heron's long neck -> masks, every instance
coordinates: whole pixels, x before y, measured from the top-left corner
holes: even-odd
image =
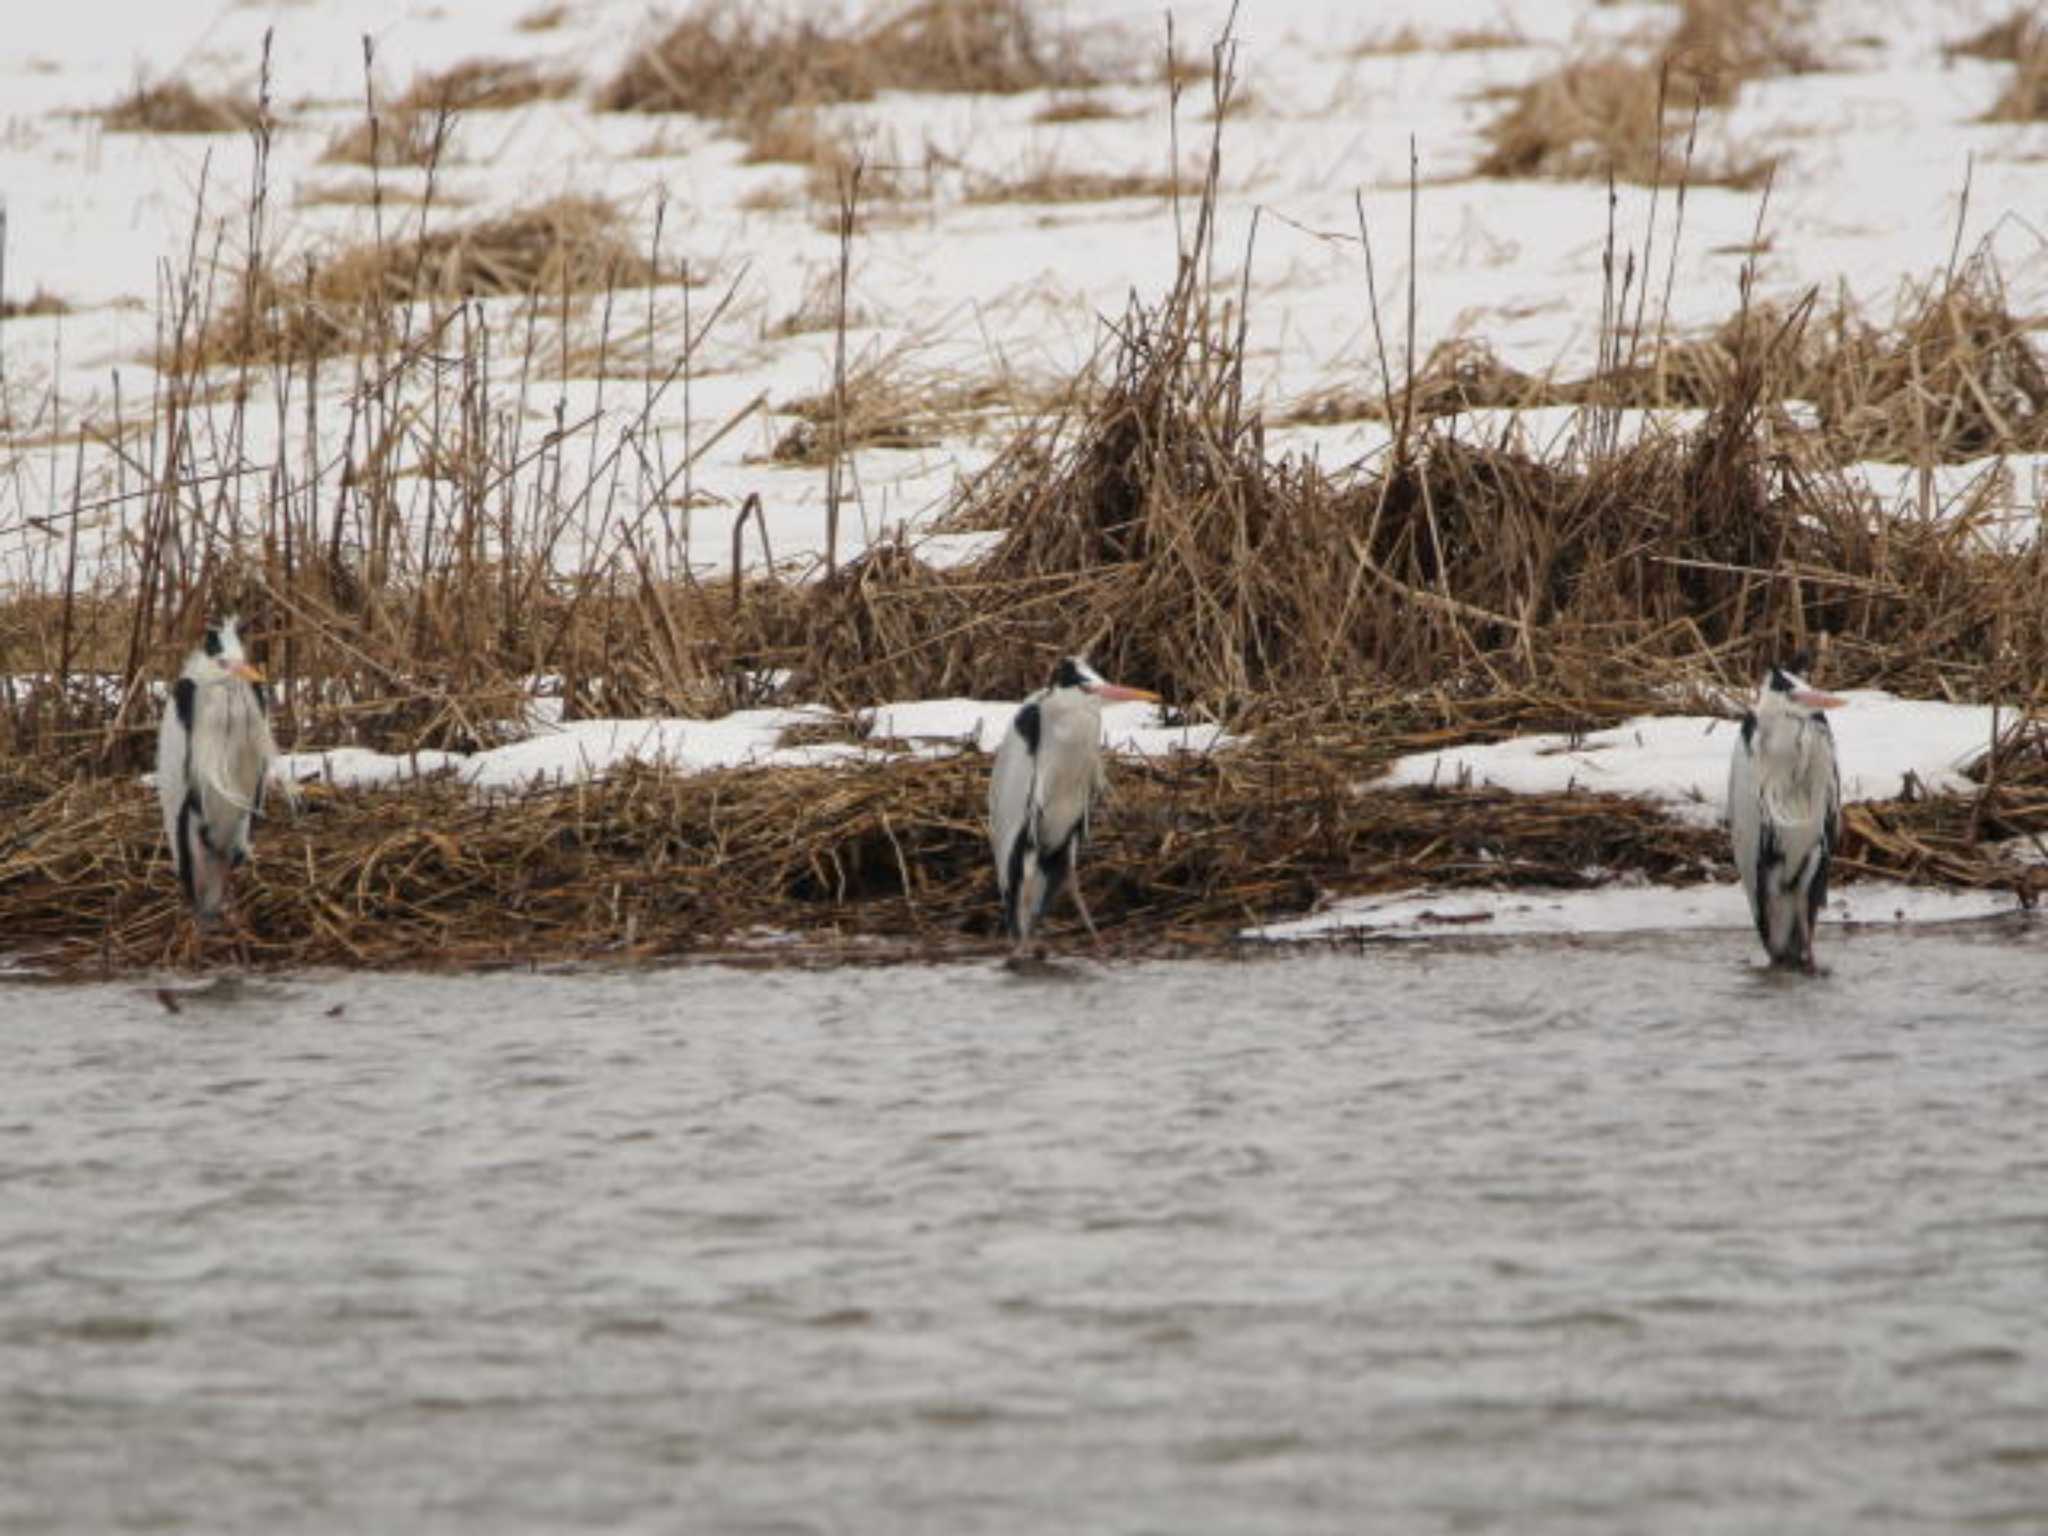
[[[1759,775],[1766,793],[1779,815],[1794,817],[1819,811],[1832,778],[1832,748],[1825,722],[1810,715],[1789,710],[1771,710],[1759,720],[1758,745]]]

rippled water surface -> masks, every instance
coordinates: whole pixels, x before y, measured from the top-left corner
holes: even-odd
[[[2025,924],[1835,941],[1823,979],[1767,975],[1738,934],[1106,967],[1024,978],[992,968],[275,979],[187,996],[173,1015],[144,986],[0,987],[0,1530],[25,1531],[1349,1532],[1816,1531],[2048,1526],[2048,936]]]

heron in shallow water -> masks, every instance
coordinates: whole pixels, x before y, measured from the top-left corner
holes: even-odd
[[[1813,969],[1813,929],[1825,900],[1830,859],[1841,834],[1841,795],[1833,736],[1825,713],[1846,701],[1818,690],[1784,668],[1771,667],[1751,709],[1745,713],[1732,755],[1727,810],[1734,855],[1760,936],[1774,964]]]
[[[171,690],[159,731],[157,781],[166,831],[181,887],[202,925],[215,920],[225,907],[231,870],[246,861],[250,850],[250,822],[262,803],[266,775],[277,752],[268,723],[268,693],[263,675],[245,656],[235,617],[228,617],[208,628],[200,646],[191,652]]]
[[[1086,837],[1091,809],[1105,785],[1100,750],[1102,704],[1117,701],[1159,702],[1157,694],[1105,681],[1080,655],[1061,660],[1048,686],[1031,694],[1018,710],[996,754],[990,786],[991,839],[1003,909],[1003,927],[1021,952],[1054,900],[1071,881],[1079,848]],[[1096,930],[1077,885],[1074,900],[1092,936]]]

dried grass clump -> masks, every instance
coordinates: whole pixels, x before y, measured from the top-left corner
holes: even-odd
[[[1392,31],[1373,34],[1354,45],[1349,51],[1353,58],[1405,56],[1423,52],[1457,52],[1480,51],[1523,46],[1526,39],[1515,32],[1493,28],[1460,28],[1438,35],[1426,34],[1409,24],[1404,24]]]
[[[1104,172],[1069,169],[1048,159],[1012,178],[973,177],[966,188],[965,201],[974,204],[1037,203],[1058,204],[1129,199],[1166,199],[1174,196],[1180,185],[1173,176],[1152,172]]]
[[[1035,123],[1053,125],[1112,120],[1118,119],[1126,115],[1100,95],[1084,93],[1059,93],[1035,112],[1031,120]]]
[[[1819,69],[1819,58],[1798,31],[1808,9],[1797,0],[1681,0],[1679,23],[1661,50],[1647,61],[1618,54],[1577,59],[1507,94],[1509,105],[1485,130],[1491,146],[1475,170],[1484,176],[1581,178],[1606,176],[1643,184],[1676,177],[1677,169],[1669,142],[1679,114],[1690,114],[1696,105],[1727,106],[1744,79]],[[1713,159],[1693,162],[1686,175],[1693,184],[1748,189],[1763,185],[1775,157],[1730,150]]]
[[[2040,43],[2043,27],[2040,19],[2028,10],[2015,10],[2005,18],[1944,49],[1945,58],[1970,57],[1995,62],[2016,62]]]
[[[73,307],[69,302],[39,286],[30,297],[24,300],[0,300],[0,319],[44,317],[71,313]]]
[[[1696,99],[1709,105],[1724,105],[1733,100],[1742,81],[1778,75],[1809,73],[1823,68],[1822,60],[1800,30],[1812,7],[1808,0],[1680,0],[1680,22],[1661,50],[1660,65],[1670,71],[1672,100],[1689,104]]]
[[[2012,313],[2002,281],[1989,260],[1973,259],[1953,278],[1904,285],[1890,329],[1873,327],[1848,305],[1838,306],[1818,327],[1793,390],[1815,401],[1834,450],[1843,458],[1922,463],[1965,460],[1989,454],[2048,451],[2048,365],[2027,322]]]
[[[1008,380],[919,370],[895,352],[866,359],[848,369],[844,390],[845,410],[838,437],[845,448],[915,449],[932,447],[972,430],[991,413],[1019,403]],[[828,391],[783,403],[776,409],[797,419],[777,443],[771,456],[776,462],[816,466],[829,462],[834,438],[833,427],[837,411],[834,392]]]
[[[636,51],[599,93],[596,103],[602,111],[691,112],[704,116],[741,119],[765,112],[872,98],[877,86],[870,67],[849,39],[810,19],[772,23],[742,0],[705,0],[654,43]]]
[[[569,196],[397,244],[356,246],[324,265],[316,282],[316,295],[331,302],[407,302],[414,299],[596,292],[613,286],[643,286],[657,277],[647,259],[622,237],[623,221],[616,207],[602,198]]]
[[[139,82],[129,94],[98,114],[108,132],[128,132],[189,134],[245,131],[255,128],[262,118],[262,107],[253,97],[226,93],[202,93],[181,79],[153,83]]]
[[[1669,140],[1678,124],[1673,111],[1679,99],[1668,95],[1657,68],[1616,54],[1574,61],[1510,93],[1508,106],[1484,130],[1490,146],[1473,170],[1484,177],[1581,179],[1612,175],[1619,180],[1643,184],[1677,179],[1681,163]],[[1772,157],[1729,152],[1716,159],[1694,160],[1684,175],[1693,184],[1747,189],[1761,186],[1771,173]]]
[[[1983,120],[1991,122],[2048,122],[2048,26],[2036,21],[2021,32],[2014,45],[2012,78]]]
[[[741,129],[746,143],[745,164],[793,164],[806,170],[802,196],[837,213],[842,200],[857,192],[856,227],[865,227],[874,204],[910,197],[915,189],[915,169],[899,151],[892,133],[854,135],[850,130],[835,129],[814,110],[786,110],[749,120]],[[792,206],[799,200],[785,188],[755,188],[742,201],[751,209],[779,209]],[[836,233],[836,217],[820,226]]]
[[[444,157],[453,123],[451,114],[407,106],[384,107],[331,137],[320,157],[321,163],[372,166],[380,168],[431,168]]]
[[[881,90],[1015,93],[1035,89],[1073,89],[1096,83],[1097,77],[1083,60],[1078,38],[1047,38],[1029,0],[924,0],[883,10],[852,26],[835,27],[814,19],[769,19],[737,0],[705,0],[654,43],[638,51],[598,95],[601,109],[620,111],[683,111],[738,120],[766,111],[870,99]]]
[[[515,23],[517,30],[529,33],[537,33],[557,30],[567,22],[571,11],[567,4],[551,3],[525,13]]]
[[[1502,362],[1487,342],[1480,338],[1460,337],[1436,345],[1415,374],[1411,391],[1405,380],[1391,399],[1385,387],[1371,391],[1344,386],[1318,391],[1291,403],[1276,419],[1285,425],[1315,425],[1360,420],[1397,420],[1410,406],[1419,418],[1459,414],[1483,408],[1527,409],[1570,402],[1569,390],[1544,377],[1530,374]]]
[[[580,81],[572,72],[548,69],[531,60],[471,59],[441,72],[416,78],[396,105],[401,110],[412,109],[430,113],[512,109],[539,101],[561,99],[574,93]]]
[[[1032,0],[916,0],[877,15],[860,32],[861,47],[880,61],[883,89],[1010,94],[1033,90],[1071,90],[1099,83],[1099,77],[1083,58],[1081,39],[1074,35],[1047,36]]]
[[[564,197],[516,212],[410,238],[356,244],[290,278],[262,268],[246,290],[252,302],[237,302],[213,319],[193,359],[204,365],[314,358],[371,345],[376,335],[391,331],[389,308],[418,300],[595,292],[651,284],[658,276],[647,259],[623,238],[620,212],[602,198]]]

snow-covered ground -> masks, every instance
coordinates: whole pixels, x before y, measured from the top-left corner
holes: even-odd
[[[630,763],[664,767],[682,774],[737,767],[793,767],[874,762],[909,751],[928,756],[969,749],[993,753],[1018,705],[959,699],[884,706],[863,716],[864,739],[785,744],[785,733],[833,721],[831,711],[808,707],[744,710],[716,719],[595,719],[538,725],[534,734],[522,741],[468,755],[431,750],[396,756],[353,747],[293,752],[280,756],[273,772],[288,784],[315,782],[354,788],[394,785],[418,777],[446,773],[485,792],[515,792],[594,780]],[[1115,704],[1103,708],[1102,743],[1109,754],[1137,758],[1213,750],[1224,740],[1215,725],[1166,725],[1152,704]]]
[[[1336,901],[1312,915],[1247,929],[1245,937],[1278,942],[1349,939],[1402,940],[1580,936],[1692,930],[1749,929],[1752,925],[1744,894],[1734,885],[1711,883],[1672,888],[1631,879],[1581,890],[1417,891],[1386,897],[1361,897]],[[2015,897],[2003,891],[1930,889],[1873,881],[1834,890],[1822,915],[1823,924],[1869,926],[1981,919],[2017,911]]]
[[[734,302],[697,353],[686,406],[695,442],[768,396],[694,467],[694,505],[667,509],[691,565],[708,574],[728,561],[731,516],[749,490],[762,493],[778,558],[804,561],[824,545],[823,472],[774,462],[792,400],[824,390],[833,370],[830,331],[784,332],[837,269],[836,238],[797,166],[743,164],[743,147],[708,120],[594,112],[588,96],[669,19],[636,0],[578,0],[537,30],[538,0],[159,0],[149,5],[16,6],[0,60],[7,297],[50,291],[75,312],[0,327],[0,358],[18,446],[0,482],[0,583],[49,584],[69,557],[67,521],[43,522],[81,479],[90,497],[133,488],[99,435],[146,407],[166,281],[195,246],[240,263],[253,153],[245,136],[109,133],[94,115],[144,78],[250,89],[268,32],[279,127],[271,152],[264,247],[281,266],[370,237],[371,210],[333,197],[369,181],[362,167],[320,163],[328,142],[360,118],[366,41],[383,101],[421,75],[474,59],[525,59],[577,74],[581,95],[463,118],[435,182],[442,228],[575,192],[614,199],[646,248],[701,275],[697,319],[730,284]],[[1409,142],[1421,170],[1417,347],[1475,333],[1517,368],[1584,371],[1596,349],[1607,194],[1595,183],[1471,179],[1495,91],[1599,45],[1645,46],[1671,25],[1671,6],[1513,0],[1245,0],[1238,21],[1241,110],[1228,125],[1217,249],[1248,284],[1248,380],[1274,406],[1330,389],[1374,390],[1379,375],[1354,198],[1374,232],[1382,319],[1397,351],[1406,299]],[[850,289],[853,358],[925,377],[1064,379],[1098,346],[1100,318],[1171,280],[1176,214],[1163,198],[1040,203],[971,200],[967,189],[1046,168],[1159,172],[1171,141],[1163,89],[1122,83],[1095,93],[1114,117],[1042,122],[1049,97],[897,94],[829,110],[827,123],[918,184],[856,239]],[[2010,8],[2000,0],[1835,0],[1815,23],[1834,71],[1746,83],[1732,109],[1707,115],[1704,145],[1756,144],[1783,155],[1756,260],[1760,298],[1842,290],[1884,311],[1901,280],[1940,269],[1955,242],[1989,242],[2020,310],[2048,295],[2039,170],[2048,128],[1980,123],[2009,67],[1941,52]],[[634,340],[651,314],[642,294],[621,298],[608,387],[584,364],[528,382],[515,405],[535,426],[586,419],[600,454],[621,444],[677,350],[684,298],[672,287],[652,298],[653,342]],[[862,450],[843,554],[901,525],[914,531],[993,450],[1012,414],[999,408],[929,447]],[[1759,217],[1756,194],[1692,188],[1670,303],[1674,335],[1727,317]],[[265,410],[260,380],[229,500],[261,504],[271,466],[334,459],[341,429],[330,426],[310,458],[298,413]],[[1161,7],[1132,0],[1063,0],[1045,8],[1048,29],[1110,29],[1116,54],[1141,63],[1164,47]],[[1373,452],[1384,434],[1361,424],[1272,430],[1269,446],[1347,462]],[[1984,477],[1960,468],[1925,486],[1881,465],[1866,472],[1881,502],[1938,505]],[[1994,478],[1993,521],[2009,532],[2039,506],[2040,465],[2028,462]],[[130,501],[82,519],[82,558],[123,570]],[[678,462],[686,407],[673,385],[648,412],[649,462]],[[1230,10],[1224,0],[1174,5],[1179,51],[1199,55]],[[385,170],[387,224],[407,229],[424,172]],[[618,556],[620,528],[606,524],[563,542],[568,561]],[[1184,98],[1178,142],[1191,161],[1207,132],[1201,87]],[[1640,247],[1648,194],[1622,188],[1622,240]],[[506,402],[520,347],[498,346]],[[586,303],[570,326],[587,341],[601,317]],[[649,496],[660,477],[636,466],[627,490]],[[1495,46],[1448,48],[1459,33],[1492,33]],[[334,363],[327,398],[346,393],[350,365]],[[519,306],[496,300],[485,308],[510,328]]]
[[[1702,825],[1723,821],[1735,721],[1711,716],[1643,717],[1577,738],[1535,736],[1401,758],[1373,788],[1424,785],[1494,787],[1527,793],[1590,792],[1644,797],[1666,804],[1675,817]],[[1845,801],[1890,799],[1912,792],[1963,792],[1975,787],[1963,772],[1992,745],[1994,713],[1990,708],[1904,700],[1874,689],[1843,693],[1848,704],[1832,716]]]

